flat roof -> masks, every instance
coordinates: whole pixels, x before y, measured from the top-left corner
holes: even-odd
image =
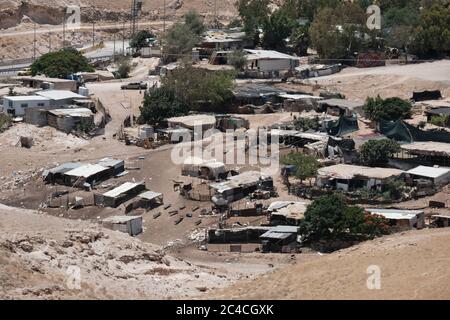
[[[127,182],[114,189],[103,194],[103,196],[108,197],[114,198],[119,196],[134,189],[139,186],[143,185],[143,183],[133,183]]]
[[[440,156],[450,156],[450,144],[448,143],[436,142],[428,141],[426,142],[416,142],[408,144],[401,145],[401,149],[402,149],[413,154],[425,155]]]
[[[25,96],[6,96],[2,98],[12,101],[21,101],[19,102],[26,101],[50,101],[50,99],[42,96],[29,95]]]
[[[78,99],[87,99],[87,97],[78,94],[71,91],[65,90],[45,90],[43,91],[36,92],[37,95],[53,100]]]
[[[438,107],[426,111],[426,114],[435,115],[450,115],[450,107]]]
[[[358,176],[377,179],[386,179],[390,177],[400,176],[404,171],[396,169],[389,168],[385,168],[369,167],[352,165],[342,164],[321,168],[318,171],[318,175],[324,177],[339,179],[350,180]]]
[[[22,77],[18,77],[15,79],[30,81],[40,81],[45,82],[62,83],[75,82],[75,80],[63,79],[57,78],[53,78],[41,76],[33,76],[35,77],[29,76],[20,76]]]
[[[252,184],[257,183],[262,180],[265,180],[270,178],[270,176],[265,175],[260,172],[256,171],[249,171],[239,174],[239,175],[228,178],[229,181],[236,184],[240,186]]]
[[[407,210],[385,209],[380,209],[374,208],[376,209],[366,209],[369,213],[374,214],[380,215],[386,218],[387,219],[398,220],[402,220],[406,219],[410,220],[415,218],[418,214],[422,214],[425,212],[418,210]]]
[[[113,217],[109,217],[103,220],[103,222],[117,224],[122,224],[135,220],[142,219],[142,217],[140,216],[111,216]]]
[[[89,117],[93,116],[93,114],[91,110],[87,108],[69,108],[65,109],[57,109],[49,110],[48,112],[54,115],[59,116],[81,117]]]
[[[101,159],[97,164],[102,166],[105,167],[111,168],[120,165],[124,164],[124,162],[125,161],[116,159],[110,158],[103,158],[105,159]]]
[[[299,58],[294,56],[288,55],[277,51],[271,50],[261,50],[245,49],[244,51],[251,54],[247,56],[248,61],[249,60],[266,59],[284,59],[295,60],[299,60]]]
[[[140,198],[148,200],[153,200],[161,197],[164,195],[161,193],[151,191],[147,191],[139,195]]]
[[[98,165],[87,164],[67,172],[66,175],[72,176],[79,177],[89,178],[91,176],[109,169],[102,166]]]
[[[433,167],[423,166],[419,166],[406,172],[412,175],[415,175],[423,177],[433,178],[437,178],[445,175],[449,173],[450,169],[449,168]]]
[[[323,100],[319,101],[319,105],[328,105],[328,106],[341,108],[350,109],[360,108],[364,106],[364,102],[360,101],[352,101],[344,99],[339,99],[333,98],[335,99],[331,99]]]
[[[216,120],[215,116],[205,115],[189,115],[191,116],[177,117],[173,117],[166,120],[170,123],[174,123],[183,125],[188,127],[191,128],[197,125],[202,126],[206,125],[210,125],[214,126],[216,124]]]
[[[48,172],[53,174],[58,173],[64,173],[77,168],[85,165],[86,164],[76,163],[65,163],[61,165],[60,165],[49,170],[48,171]]]
[[[305,94],[280,94],[279,96],[280,98],[296,100],[310,99],[315,100],[323,100],[323,98],[318,96],[309,95]]]

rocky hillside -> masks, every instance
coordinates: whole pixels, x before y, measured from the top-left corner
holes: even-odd
[[[119,232],[113,232],[85,222],[72,221],[38,214],[36,212],[0,206],[0,299],[163,299],[192,296],[227,284],[227,277],[220,272],[216,274],[208,268],[198,267],[187,261],[167,256],[158,247],[147,244]]]
[[[40,24],[57,24],[61,23],[64,11],[66,6],[71,4],[81,6],[82,21],[91,21],[93,16],[96,21],[119,21],[128,17],[131,7],[132,0],[125,1],[115,0],[108,1],[100,0],[66,0],[62,1],[52,0],[2,0],[0,3],[0,29],[13,27],[19,24],[24,17],[28,17],[32,20]],[[189,10],[193,9],[205,16],[211,16],[214,12],[215,0],[166,0],[166,15],[170,18],[184,13]],[[164,0],[144,0],[143,13],[144,18],[156,20],[162,17]],[[221,18],[227,19],[233,16],[236,12],[234,6],[235,0],[222,0],[217,2],[217,12]]]

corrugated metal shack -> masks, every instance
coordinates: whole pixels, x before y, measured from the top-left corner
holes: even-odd
[[[116,208],[117,207],[125,202],[134,198],[146,189],[144,182],[138,183],[133,183],[127,182],[118,187],[103,194],[95,194],[94,197],[95,205],[100,206]]]
[[[77,125],[83,122],[85,124],[94,126],[94,115],[90,109],[84,108],[72,108],[67,109],[59,109],[49,110],[47,118],[48,120],[48,125],[49,125],[61,131],[68,133],[75,129],[76,129]]]

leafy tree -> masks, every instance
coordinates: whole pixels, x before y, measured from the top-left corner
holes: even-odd
[[[417,54],[423,57],[441,57],[450,54],[450,6],[439,5],[435,5],[430,8],[422,10],[420,17],[420,24],[414,33],[416,34],[413,49]]]
[[[206,28],[201,17],[200,17],[196,11],[190,10],[192,11],[190,11],[184,15],[184,24],[195,34],[199,36],[201,36],[206,30]]]
[[[186,105],[176,98],[175,92],[164,87],[153,89],[149,92],[145,93],[143,104],[140,108],[141,114],[140,121],[156,126],[161,126],[165,123],[167,118],[185,115],[189,111]]]
[[[128,57],[122,57],[119,61],[118,65],[117,76],[117,77],[121,79],[128,78],[132,68],[131,63],[131,59]]]
[[[384,191],[383,195],[386,199],[391,200],[398,200],[402,199],[406,186],[405,182],[399,179],[394,178],[391,178],[387,179],[383,187],[383,191]]]
[[[4,113],[0,113],[0,133],[4,131],[10,127],[12,122],[12,120],[11,115]]]
[[[15,92],[14,87],[10,87],[9,90],[8,96],[16,96],[19,95]]]
[[[359,160],[362,164],[373,167],[386,165],[391,157],[396,154],[400,152],[400,147],[399,143],[393,140],[387,139],[381,140],[371,140],[363,144],[360,150]]]
[[[450,121],[449,120],[449,116],[432,116],[430,122],[433,125],[442,127],[446,127],[448,126]]]
[[[403,119],[406,119],[411,117],[412,104],[408,101],[406,101],[396,97],[393,98],[383,99],[379,96],[375,98],[368,98],[363,108],[366,115],[369,119],[373,121],[378,122],[382,120],[387,121],[395,121]]]
[[[312,47],[317,50],[318,54],[325,59],[341,59],[352,55],[362,47],[363,43],[363,39],[362,35],[364,30],[365,20],[365,11],[357,5],[352,3],[341,3],[335,8],[326,7],[319,10],[314,19],[309,31],[310,34]]]
[[[269,6],[270,2],[269,0],[237,0],[236,5],[237,9],[242,20],[243,21],[244,29],[248,38],[253,40],[256,44],[260,44],[259,33],[260,35],[259,29],[263,27],[270,14]]]
[[[320,122],[318,117],[310,118],[300,117],[302,118],[299,118],[294,122],[295,130],[303,131],[314,130],[318,130],[320,127]]]
[[[201,106],[206,104],[211,106],[218,107],[225,105],[232,97],[232,89],[234,85],[234,72],[210,72],[204,69],[192,67],[190,64],[173,71],[171,75],[163,78],[162,85],[172,91],[179,100],[191,110],[200,110]]]
[[[338,195],[331,195],[322,197],[314,201],[307,209],[304,220],[301,225],[301,232],[307,240],[313,241],[357,240],[371,239],[388,233],[387,221],[380,217],[373,217],[365,212],[363,208],[347,205],[342,197]]]
[[[88,60],[79,52],[72,48],[64,48],[58,51],[45,54],[36,60],[31,67],[31,72],[33,76],[40,74],[44,74],[49,77],[62,78],[66,79],[71,74],[79,72],[93,72],[94,70],[89,64]]]
[[[244,51],[240,50],[236,50],[231,54],[230,55],[228,59],[228,63],[233,66],[236,70],[241,71],[244,69],[247,64],[247,61],[246,54]]]
[[[148,45],[148,39],[153,38],[156,36],[148,30],[141,30],[132,38],[130,42],[130,46],[136,51],[138,51],[144,47]]]
[[[286,40],[291,34],[295,24],[294,20],[290,19],[288,15],[282,10],[277,10],[266,19],[263,24],[263,29],[264,35],[262,40],[262,44],[264,48],[268,49],[272,49],[281,51],[285,50]]]
[[[293,165],[296,167],[296,171],[295,175],[303,184],[303,180],[310,178],[315,177],[320,166],[319,162],[317,160],[314,156],[301,153],[296,153],[292,152],[286,156],[282,159],[282,163],[286,165]]]
[[[290,37],[290,43],[295,53],[300,56],[304,56],[307,55],[308,49],[311,43],[311,41],[309,33],[309,29],[310,25],[309,24],[304,26],[299,26],[293,29],[292,33]]]

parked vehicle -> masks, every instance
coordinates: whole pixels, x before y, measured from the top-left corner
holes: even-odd
[[[129,83],[125,85],[122,85],[121,88],[123,90],[144,90],[148,89],[148,84],[142,81],[141,82],[137,82]]]

